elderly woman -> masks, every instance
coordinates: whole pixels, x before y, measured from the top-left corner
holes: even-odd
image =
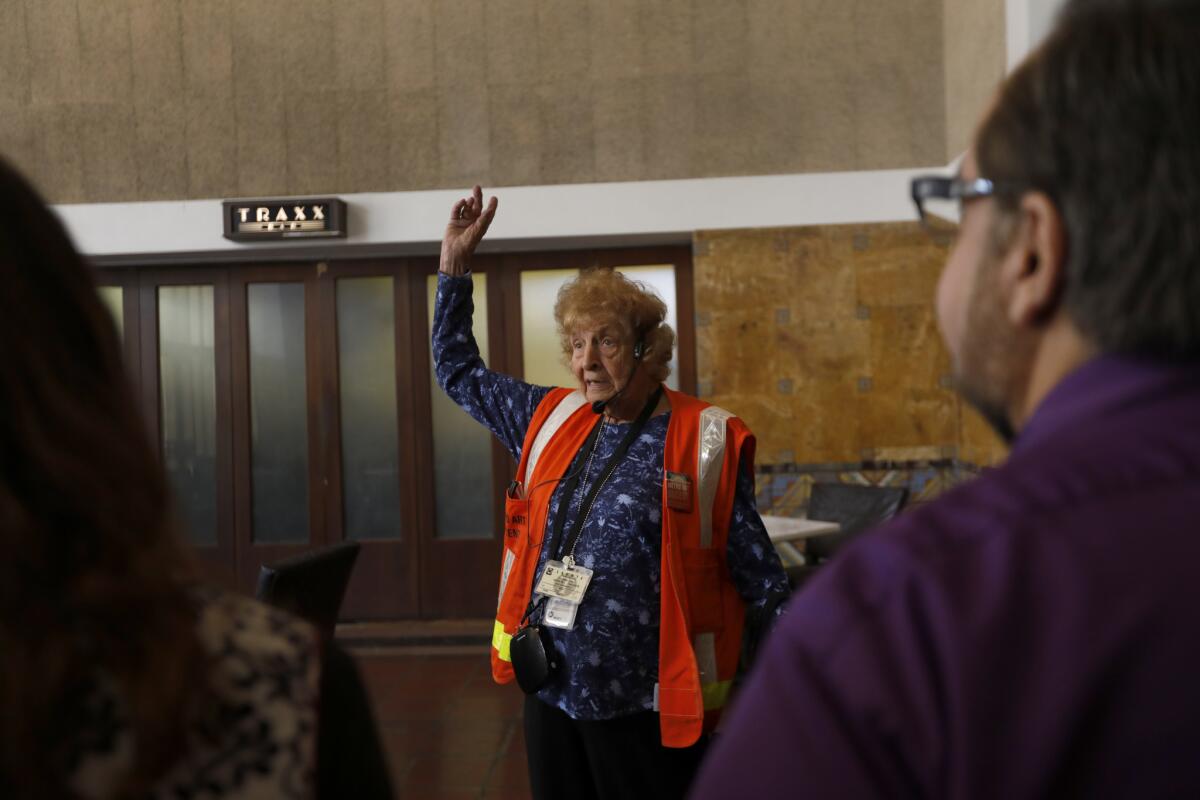
[[[472,292],[468,261],[496,213],[495,197],[484,207],[481,189],[455,204],[443,241],[433,331],[433,349],[439,383],[452,399],[495,434],[520,463],[508,492],[499,603],[492,647],[493,676],[500,683],[516,680],[526,692],[525,737],[534,797],[682,797],[685,793],[728,692],[737,662],[746,603],[761,605],[787,591],[786,577],[755,509],[752,478],[753,436],[736,416],[664,386],[675,333],[664,323],[666,305],[643,286],[612,270],[588,270],[561,289],[554,311],[565,359],[578,384],[571,389],[535,386],[485,369],[471,332]]]

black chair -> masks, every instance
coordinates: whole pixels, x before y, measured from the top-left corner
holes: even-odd
[[[821,564],[827,561],[850,540],[866,530],[890,519],[902,510],[908,499],[909,491],[904,487],[886,487],[836,483],[813,483],[807,511],[807,518],[839,523],[839,532],[805,539],[805,565],[786,568],[790,584],[794,590],[810,577]]]
[[[263,565],[260,570],[256,593],[257,599],[295,614],[315,624],[328,641],[332,639],[339,615],[341,603],[360,549],[358,542],[345,542],[332,546],[306,552],[270,565]]]

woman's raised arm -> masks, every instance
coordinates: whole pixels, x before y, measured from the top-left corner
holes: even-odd
[[[470,257],[489,227],[498,205],[494,196],[484,208],[481,187],[475,186],[472,197],[459,200],[454,206],[443,238],[440,269],[432,329],[432,350],[437,381],[450,398],[472,417],[493,432],[515,458],[519,456],[526,430],[538,405],[550,390],[488,369],[481,358],[472,330],[472,280],[469,274]]]

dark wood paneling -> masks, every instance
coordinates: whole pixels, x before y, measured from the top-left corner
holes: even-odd
[[[493,329],[498,331],[497,347],[492,348],[494,354],[498,351],[503,360],[503,372],[514,375],[523,375],[522,320],[520,285],[520,272],[524,262],[521,256],[507,255],[496,260],[489,278],[489,285],[496,287],[495,312],[489,306],[490,318],[494,318]]]
[[[161,457],[161,440],[159,422],[160,413],[158,363],[158,343],[157,280],[164,279],[162,275],[151,272],[142,272],[139,284],[138,322],[140,334],[138,363],[140,372],[139,391],[142,413],[149,432]]]
[[[235,538],[234,489],[238,473],[235,468],[232,401],[234,392],[232,365],[232,331],[230,321],[230,291],[228,273],[222,270],[214,276],[215,323],[214,340],[216,355],[217,459],[217,498],[219,541],[218,552],[211,561],[218,566],[217,571],[230,586],[236,583],[236,570],[234,566]]]
[[[676,280],[677,325],[677,361],[679,372],[679,384],[681,391],[694,396],[697,392],[697,364],[693,267],[690,247],[678,249],[674,256]]]

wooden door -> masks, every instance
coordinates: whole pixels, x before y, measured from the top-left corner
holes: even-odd
[[[342,611],[345,619],[418,617],[420,516],[413,439],[420,426],[413,414],[412,353],[409,287],[400,261],[331,265],[314,262],[281,266],[169,268],[104,273],[99,283],[122,290],[106,297],[120,323],[148,426],[173,485],[181,528],[198,553],[208,578],[252,594],[261,565],[350,538],[363,546]],[[339,319],[359,319],[363,310],[339,302],[339,281],[355,284],[367,278],[388,281],[386,331],[377,331],[388,345],[387,363],[373,365],[391,386],[389,424],[363,433],[350,402],[347,421],[342,418],[344,392],[355,393],[355,353],[364,348],[362,338],[339,347]],[[347,447],[352,458],[356,441],[391,438],[391,472],[344,464]],[[360,524],[364,477],[396,502],[388,514],[368,513],[368,525]]]
[[[321,365],[319,359],[321,327],[318,317],[317,278],[313,265],[238,268],[230,272],[229,319],[232,340],[234,472],[235,476],[236,566],[240,585],[252,589],[261,566],[329,543],[326,532],[327,477],[323,468],[322,431],[328,417],[320,398]]]
[[[236,586],[233,447],[232,429],[228,282],[225,270],[184,268],[167,270],[143,270],[137,274],[136,324],[130,325],[131,296],[126,296],[125,344],[128,359],[136,351],[142,411],[175,494],[175,515],[182,535],[194,545],[209,579],[226,586]]]
[[[414,441],[423,427],[421,414],[415,410],[414,360],[425,340],[413,338],[411,286],[404,259],[317,264],[321,369],[319,401],[322,412],[321,434],[325,463],[326,498],[324,527],[328,541],[358,541],[362,547],[343,606],[344,619],[379,619],[421,616],[419,561],[422,499]]]

